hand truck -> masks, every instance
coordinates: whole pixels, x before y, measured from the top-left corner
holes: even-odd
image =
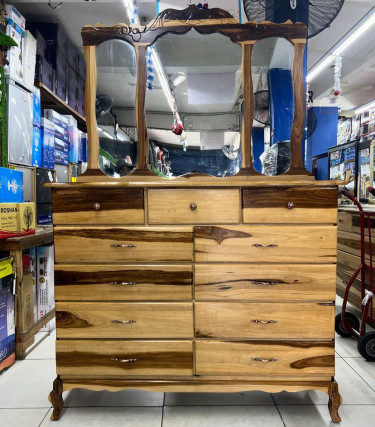
[[[358,200],[345,188],[340,192],[358,207],[360,216],[360,240],[361,248],[360,265],[354,273],[347,285],[345,290],[341,314],[336,315],[335,322],[335,329],[338,334],[343,337],[355,337],[358,341],[358,351],[364,358],[370,361],[375,361],[375,331],[366,332],[366,321],[370,305],[372,306],[372,299],[375,294],[375,287],[373,283],[373,278],[375,271],[375,267],[373,266],[371,232],[371,219],[375,217],[375,212],[365,212]],[[360,320],[355,314],[346,311],[349,293],[352,286],[359,274],[361,282],[361,300],[362,298],[361,311],[362,315]],[[371,194],[375,195],[375,189],[371,187],[367,188]],[[368,287],[366,287],[366,276],[369,277]],[[368,244],[364,241],[367,233],[368,240]],[[366,260],[366,254],[369,258],[369,261]],[[368,232],[365,233],[367,227]]]

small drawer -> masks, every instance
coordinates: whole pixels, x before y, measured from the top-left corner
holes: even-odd
[[[276,375],[333,376],[335,372],[334,368],[335,356],[333,342],[273,341],[266,342],[252,341],[244,342],[204,341],[197,340],[195,346],[196,375],[203,375]]]
[[[322,188],[316,187],[253,187],[243,189],[242,195],[243,215],[243,223],[316,223],[337,224],[337,187]]]
[[[54,224],[123,224],[144,224],[144,195],[142,189],[133,189],[121,188],[115,189],[107,188],[73,189],[53,189],[52,195],[53,213],[53,220]]]
[[[196,301],[203,300],[272,301],[334,301],[336,286],[336,266],[332,264],[311,265],[301,264],[273,264],[271,269],[269,265],[261,264],[195,264],[195,284],[194,289]]]
[[[156,224],[238,224],[240,221],[240,196],[239,189],[151,189],[148,194],[149,224]]]
[[[55,227],[54,231],[55,251],[55,263],[64,263],[90,262],[94,263],[111,262],[129,262],[142,261],[146,262],[161,261],[193,261],[193,240],[191,227],[166,228],[148,227],[110,227]]]
[[[235,302],[231,303],[197,302],[195,306],[195,337],[200,338],[224,338],[291,339],[295,338],[310,339],[334,339],[334,303],[239,303]]]
[[[192,303],[111,303],[107,302],[99,303],[77,302],[56,302],[56,311],[57,338],[120,338],[124,339],[131,338],[139,339],[146,338],[193,338],[193,312]]]
[[[187,300],[192,301],[192,265],[128,265],[124,266],[118,265],[103,265],[55,264],[55,300],[103,301],[113,300],[118,301],[148,301]]]
[[[229,226],[225,227],[207,226],[200,226],[194,227],[195,250],[195,261],[200,262],[232,262],[295,263],[335,263],[337,252],[337,237],[336,226],[310,225],[254,225],[250,226]]]
[[[193,375],[193,354],[191,341],[151,341],[91,340],[56,340],[56,364],[58,375],[73,376],[109,376],[168,375]]]

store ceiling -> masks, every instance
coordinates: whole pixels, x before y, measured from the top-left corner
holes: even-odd
[[[346,50],[343,57],[342,80],[342,93],[337,98],[330,94],[333,84],[333,68],[326,69],[309,84],[314,93],[314,105],[323,106],[337,106],[345,110],[355,108],[373,100],[375,96],[375,29],[371,29]],[[59,8],[55,9],[49,8],[47,0],[14,0],[12,2],[28,20],[58,22],[63,25],[72,40],[77,46],[81,46],[80,30],[83,25],[101,23],[105,25],[129,21],[122,0],[113,1],[107,0],[86,1],[82,0],[64,0]],[[327,29],[308,41],[308,68],[311,68],[328,51],[367,13],[375,6],[375,0],[346,0],[343,7],[335,21]],[[139,14],[145,24],[151,20],[156,14],[156,1],[138,0],[139,6]],[[226,0],[229,9],[238,7],[238,0]],[[56,6],[60,1],[51,0],[52,5]],[[242,12],[242,20],[247,19]],[[178,3],[178,0],[170,4]],[[188,4],[187,0],[183,4]]]

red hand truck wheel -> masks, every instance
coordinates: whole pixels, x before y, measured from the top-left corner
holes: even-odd
[[[362,356],[369,361],[375,361],[375,331],[371,331],[366,333],[359,339],[358,346],[358,350],[361,355]]]
[[[345,338],[351,336],[344,328],[342,322],[342,318],[341,313],[340,313],[336,315],[335,320],[335,330],[340,336]],[[345,321],[351,325],[353,329],[358,331],[360,326],[360,322],[356,315],[350,312],[346,312],[345,315]]]

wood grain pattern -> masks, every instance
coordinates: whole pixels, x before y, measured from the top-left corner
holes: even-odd
[[[192,303],[114,303],[105,302],[101,303],[85,302],[56,302],[56,311],[57,338],[140,338],[193,338],[193,318]]]
[[[335,355],[333,342],[317,342],[281,341],[264,343],[255,341],[247,342],[209,341],[195,341],[196,357],[196,374],[201,375],[215,374],[220,375],[258,375],[262,374],[269,379],[274,375],[286,375],[303,374],[307,376],[312,375],[334,375],[334,359]]]
[[[304,264],[292,265],[273,264],[271,269],[268,265],[254,264],[195,264],[195,300],[212,300],[263,301],[289,301],[324,300],[333,301],[335,297],[335,275],[336,269],[335,265],[308,265]]]
[[[163,261],[192,261],[193,255],[192,228],[186,227],[166,227],[162,228],[152,227],[112,227],[96,227],[55,227],[55,263],[97,262],[131,262],[138,261],[142,262]],[[135,245],[135,247],[113,247],[112,244],[123,245]]]
[[[99,375],[114,376],[165,375],[193,375],[193,353],[191,341],[112,341],[107,339],[102,341],[78,340],[60,340],[56,342],[56,356],[57,372],[61,375],[87,375],[92,376]]]
[[[138,142],[138,161],[137,170],[146,170],[149,164],[148,157],[148,143],[145,113],[145,101],[147,82],[146,45],[138,45],[135,47],[137,62],[137,74],[136,97],[136,103],[135,107]]]
[[[141,300],[146,301],[191,300],[193,275],[191,265],[129,265],[125,266],[115,265],[77,265],[55,264],[55,296],[56,300],[107,301],[111,300],[122,301],[130,301]]]
[[[200,338],[238,338],[283,339],[299,338],[304,339],[334,339],[334,304],[328,305],[322,305],[318,303],[245,303],[233,302],[229,303],[213,302],[195,302],[195,337]]]
[[[54,189],[52,193],[53,213],[54,224],[139,224],[144,224],[144,201],[142,189],[108,189],[104,192],[88,191],[73,188],[71,189]]]
[[[303,263],[335,263],[337,250],[336,243],[336,226],[301,226],[263,225],[255,225],[253,226],[230,226],[226,227],[204,226],[194,227],[195,257],[196,262],[244,262]]]
[[[230,224],[238,224],[240,221],[240,194],[238,189],[202,189],[198,190],[190,189],[152,189],[148,191],[148,198],[149,220],[150,224],[197,224],[201,223]],[[192,211],[191,204],[195,204],[196,208]]]

